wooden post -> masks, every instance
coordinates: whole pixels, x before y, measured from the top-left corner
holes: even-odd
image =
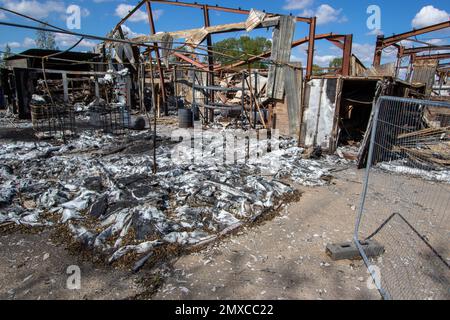
[[[208,70],[209,70],[207,78],[208,78],[208,86],[214,86],[214,61],[212,52],[211,52],[213,44],[212,43],[212,39],[211,35],[206,36],[208,51]],[[205,28],[210,26],[210,20],[208,6],[203,4],[204,24]],[[214,109],[210,109],[212,110],[209,110],[209,122],[213,122],[214,120]],[[213,90],[209,90],[209,99],[212,103],[213,105],[214,101],[214,94]]]
[[[155,56],[156,58],[159,73],[160,83],[160,89],[165,115],[168,116],[168,107],[166,101],[166,93],[165,89],[164,76],[161,63],[161,58],[159,53],[158,44],[154,43]],[[151,5],[150,1],[147,1],[146,4],[148,18],[151,31],[152,36],[156,33],[153,15],[152,12]]]

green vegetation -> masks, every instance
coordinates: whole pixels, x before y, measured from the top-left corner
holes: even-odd
[[[272,43],[268,39],[261,37],[252,38],[248,36],[242,36],[239,38],[228,38],[218,42],[213,45],[214,57],[214,62],[224,65],[230,64],[238,61],[239,60],[245,60],[253,56],[262,54],[262,53],[271,49]],[[254,68],[261,68],[266,66],[262,63],[256,62],[251,65]]]
[[[58,49],[56,45],[56,42],[54,33],[46,31],[41,30],[37,30],[36,33],[36,46],[41,49],[56,50]],[[46,27],[45,23],[40,25],[41,29]]]
[[[332,68],[341,68],[342,66],[343,60],[342,56],[341,58],[335,58],[329,63],[329,67]]]
[[[4,60],[12,55],[10,46],[7,43],[4,50],[4,53],[0,54],[0,67],[4,67],[5,66],[5,62]]]

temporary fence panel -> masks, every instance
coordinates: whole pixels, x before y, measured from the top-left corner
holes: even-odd
[[[355,228],[354,239],[373,279],[374,284],[385,299],[450,299],[450,206],[450,129],[449,125],[450,103],[390,97],[380,97],[374,109],[371,138],[364,184]],[[370,257],[363,243],[368,240],[374,240],[384,247],[384,253],[377,257]]]

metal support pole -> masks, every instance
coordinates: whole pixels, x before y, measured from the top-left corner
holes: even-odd
[[[309,41],[308,50],[307,64],[306,75],[306,79],[308,80],[311,78],[313,69],[314,57],[315,36],[317,19],[318,18],[315,17],[311,18],[309,32],[309,36],[308,43]]]
[[[196,78],[196,74],[195,70],[192,70],[192,103],[191,110],[193,114],[193,118],[196,111],[197,106],[196,99],[196,83],[195,85]]]
[[[67,73],[62,73],[63,88],[64,98],[64,102],[67,103],[69,102],[69,97],[68,84]]]
[[[178,111],[178,99],[179,101],[177,86],[177,67],[175,64],[173,73],[174,73],[173,77],[174,87],[174,94],[176,101],[176,107]]]
[[[164,76],[161,63],[161,60],[157,43],[154,43],[154,47],[157,64],[159,73],[160,83],[161,98],[162,98],[163,105],[165,116],[168,116],[168,107],[166,101],[166,93],[164,80]],[[147,1],[146,4],[148,18],[151,31],[152,35],[156,33],[153,15],[152,12],[150,1]]]
[[[342,75],[345,76],[350,76],[351,72],[351,67],[352,51],[352,47],[353,35],[349,34],[351,35],[346,35],[344,41],[343,55],[342,70]]]
[[[254,86],[255,86],[254,92],[255,92],[254,98],[255,96],[254,114],[254,127],[255,129],[257,124],[256,121],[256,116],[257,108],[257,104],[259,104],[258,98],[259,100],[258,89],[258,74],[255,70],[254,74],[255,80]],[[251,77],[250,80],[251,82]]]
[[[401,45],[398,49],[397,59],[395,73],[395,77],[397,78],[399,74],[400,66],[401,68],[403,53],[404,51],[404,47],[402,46]]]
[[[245,88],[245,73],[243,70],[242,75],[242,87],[241,104],[241,110],[245,110],[243,111],[246,112],[245,109],[245,102],[244,98]],[[249,117],[248,122],[249,120],[249,124],[251,124],[251,117]]]
[[[208,35],[206,39],[207,40],[208,54],[208,70],[209,70],[208,74],[207,79],[208,86],[214,86],[214,62],[213,55],[211,51],[213,48],[212,39],[211,35]],[[203,8],[204,20],[204,26],[206,27],[210,27],[210,20],[208,6],[204,4]],[[210,103],[214,104],[214,92],[213,90],[209,90],[209,99]],[[209,113],[209,122],[213,122],[214,120],[214,109],[211,109]]]
[[[156,150],[156,136],[157,130],[156,132],[157,121],[156,100],[154,87],[153,68],[153,63],[151,58],[151,54],[150,52],[150,57],[149,61],[150,61],[151,82],[152,101],[154,112],[154,118],[153,139],[153,166],[152,170],[153,174],[157,174]]]
[[[98,100],[100,100],[100,89],[98,79],[96,76],[95,81],[95,95]]]
[[[373,66],[376,67],[380,66],[381,62],[382,52],[383,48],[383,44],[384,36],[380,35],[376,37],[378,38],[377,39],[376,44],[374,57]]]

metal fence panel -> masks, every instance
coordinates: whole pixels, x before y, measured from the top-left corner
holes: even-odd
[[[450,103],[390,97],[381,97],[375,107],[366,173],[354,235],[355,243],[359,250],[379,291],[385,299],[450,299],[450,205],[450,128],[449,123]],[[384,246],[384,253],[378,257],[369,257],[362,243],[370,239]]]

